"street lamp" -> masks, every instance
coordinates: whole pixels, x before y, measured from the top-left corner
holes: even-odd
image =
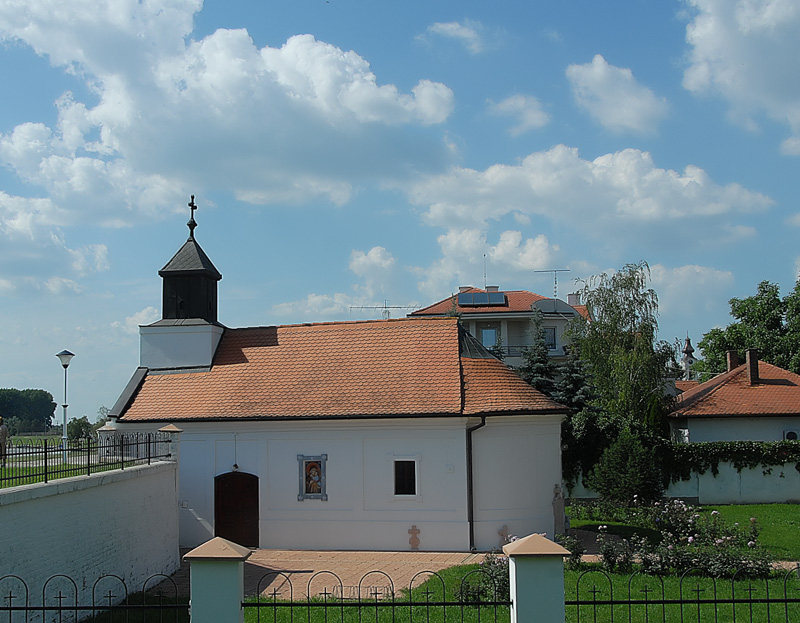
[[[64,350],[56,355],[59,359],[64,369],[64,400],[62,405],[63,409],[63,427],[62,436],[63,462],[66,466],[67,428],[67,369],[74,354],[66,350]]]

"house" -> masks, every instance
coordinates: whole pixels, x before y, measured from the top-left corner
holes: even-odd
[[[579,295],[569,294],[569,303],[523,290],[500,291],[498,286],[488,286],[484,289],[463,285],[457,294],[409,314],[409,317],[435,317],[458,316],[464,327],[488,349],[500,348],[505,356],[505,362],[511,366],[520,366],[523,362],[522,356],[524,348],[531,345],[532,339],[530,332],[532,319],[537,310],[541,313],[544,338],[552,358],[563,359],[566,354],[564,350],[564,333],[569,321],[580,315],[587,317],[586,307],[579,304]]]
[[[413,318],[458,316],[465,328],[487,348],[502,351],[506,363],[511,366],[523,365],[522,352],[532,343],[531,322],[537,311],[541,314],[544,339],[551,357],[558,361],[566,356],[564,333],[570,320],[580,316],[588,318],[586,306],[580,304],[580,294],[569,294],[569,303],[524,290],[511,290],[501,291],[498,286],[488,286],[484,289],[461,285],[457,294],[409,314]]]
[[[729,350],[727,372],[705,382],[686,389],[678,398],[675,409],[668,415],[673,439],[687,442],[732,441],[746,440],[755,441],[797,440],[800,429],[800,376],[760,360],[755,349],[747,350],[745,364],[740,364],[736,352]]]
[[[180,427],[179,485],[181,546],[192,547],[219,535],[246,546],[267,548],[466,551],[498,548],[511,534],[554,533],[554,522],[563,516],[559,494],[561,481],[560,426],[566,409],[531,388],[459,326],[456,318],[420,318],[239,328],[228,328],[217,321],[217,285],[221,276],[194,238],[195,219],[190,219],[190,238],[162,270],[163,306],[161,321],[140,328],[140,365],[110,413],[112,430],[126,432],[153,431],[168,425]]]

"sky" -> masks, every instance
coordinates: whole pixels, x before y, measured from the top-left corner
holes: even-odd
[[[96,419],[100,406],[111,407],[138,365],[138,326],[160,319],[161,281],[157,274],[188,237],[189,196],[196,195],[196,238],[222,274],[218,320],[229,327],[380,318],[385,304],[394,318],[452,295],[462,285],[523,289],[553,297],[557,270],[559,298],[579,289],[590,276],[646,260],[660,302],[660,338],[700,340],[705,331],[730,323],[728,299],[753,295],[759,282],[769,279],[788,294],[800,271],[798,183],[800,154],[800,0],[427,1],[309,0],[0,0],[0,387],[47,389],[62,404],[64,372],[54,355],[65,348],[76,354],[69,368],[69,416]]]

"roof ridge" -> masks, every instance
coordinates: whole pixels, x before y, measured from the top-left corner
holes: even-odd
[[[334,326],[338,325],[349,326],[368,324],[380,324],[384,325],[392,323],[410,323],[414,322],[451,321],[458,320],[454,317],[401,317],[403,318],[379,319],[373,319],[328,321],[274,325],[262,325],[247,327],[242,327],[228,328],[227,331],[234,332],[267,329]]]

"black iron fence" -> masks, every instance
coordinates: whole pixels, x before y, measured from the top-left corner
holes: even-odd
[[[123,469],[136,465],[171,459],[171,440],[168,433],[149,433],[104,434],[95,439],[79,439],[65,443],[61,440],[44,439],[31,442],[12,442],[6,449],[4,460],[0,467],[0,488],[48,481],[61,478],[90,474],[115,469]]]
[[[739,572],[729,579],[717,579],[699,576],[697,570],[689,570],[677,577],[661,577],[635,573],[629,577],[624,586],[618,585],[611,576],[600,570],[587,571],[581,574],[565,602],[568,622],[588,622],[597,623],[606,621],[651,622],[746,622],[771,622],[800,623],[800,565],[792,569],[777,572],[770,578],[752,579]]]
[[[31,621],[88,621],[98,623],[117,621],[143,621],[185,623],[189,621],[189,597],[178,593],[177,585],[170,577],[160,574],[149,576],[137,593],[129,593],[125,580],[115,575],[103,575],[88,587],[84,579],[79,582],[68,576],[59,574],[52,576],[44,582],[40,593],[33,594],[24,580],[16,575],[0,576],[0,620],[24,623]]]
[[[364,622],[423,621],[427,622],[466,621],[509,622],[511,602],[507,592],[509,586],[481,569],[475,569],[458,578],[428,571],[417,573],[410,581],[408,586],[396,588],[389,575],[382,571],[373,571],[366,574],[354,585],[345,585],[337,574],[329,571],[316,572],[306,583],[303,591],[296,591],[288,574],[277,571],[266,574],[258,582],[257,597],[242,602],[246,622],[273,623],[285,622],[301,623],[337,621],[359,623]]]

